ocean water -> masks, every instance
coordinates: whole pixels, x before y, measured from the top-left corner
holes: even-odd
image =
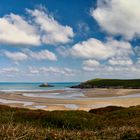
[[[11,82],[0,82],[0,91],[8,91],[6,92],[10,91],[8,92],[19,91],[41,91],[56,90],[70,90],[69,86],[70,88],[70,86],[80,84],[77,82],[72,82],[56,83],[47,83],[54,86],[55,87],[39,87],[40,84],[44,84],[40,82],[36,83],[17,83],[13,82],[15,83]]]

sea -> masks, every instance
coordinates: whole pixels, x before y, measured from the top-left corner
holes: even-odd
[[[0,82],[0,92],[4,91],[7,92],[21,91],[25,92],[23,91],[43,91],[58,90],[73,90],[70,88],[72,85],[76,85],[80,83],[78,82],[59,82],[47,83],[54,86],[55,87],[40,87],[38,86],[44,83],[40,82],[29,82],[31,83],[27,82]]]

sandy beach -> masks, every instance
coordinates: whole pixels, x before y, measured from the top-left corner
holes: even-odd
[[[0,95],[0,104],[8,105],[14,107],[20,107],[32,109],[36,109],[51,110],[49,111],[56,110],[85,110],[87,111],[91,109],[96,108],[108,106],[112,105],[119,106],[129,107],[130,106],[140,105],[140,89],[104,89],[98,88],[96,89],[87,89],[81,90],[81,89],[74,91],[76,90],[71,90],[66,92],[63,90],[46,91],[24,92],[16,92],[12,93],[8,92],[1,92]]]

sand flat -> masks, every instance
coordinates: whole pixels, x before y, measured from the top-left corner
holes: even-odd
[[[140,95],[140,89],[102,89],[98,88],[96,89],[89,89],[79,90],[86,96],[82,97],[79,97],[75,99],[67,98],[50,98],[38,97],[34,97],[24,96],[25,93],[28,94],[33,93],[39,94],[38,92],[16,92],[15,94],[11,93],[0,93],[0,99],[7,100],[7,102],[5,103],[0,102],[0,104],[6,104],[10,106],[20,107],[24,107],[32,109],[54,110],[89,110],[93,108],[97,108],[112,105],[128,107],[131,106],[140,105],[140,96],[135,96],[137,95],[135,94]],[[56,91],[52,91],[44,92],[44,91],[40,93],[49,94],[57,93],[56,92]],[[68,93],[64,93],[64,91],[58,90],[57,90],[58,93],[63,94],[71,94],[70,90]],[[33,103],[31,104],[27,104],[25,107],[24,102],[27,103]],[[74,92],[73,90],[72,93]],[[9,99],[9,104],[8,102]]]

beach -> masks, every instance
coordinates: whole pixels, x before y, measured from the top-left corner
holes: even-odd
[[[60,90],[40,91],[27,91],[1,92],[0,95],[0,104],[7,105],[13,107],[19,107],[33,109],[40,109],[52,111],[53,110],[83,110],[88,111],[91,109],[103,107],[108,106],[120,106],[127,107],[131,106],[140,105],[140,89],[112,89],[100,88],[96,88],[94,89],[86,89]]]

